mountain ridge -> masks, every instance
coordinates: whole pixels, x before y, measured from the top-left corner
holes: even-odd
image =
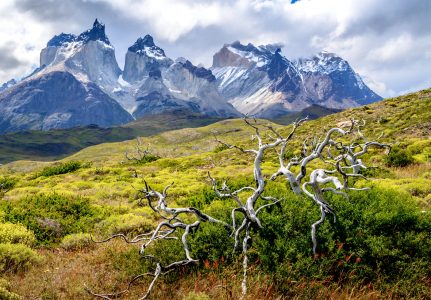
[[[293,112],[298,112],[314,104],[336,109],[343,109],[377,101],[381,99],[366,86],[358,74],[354,72],[346,61],[333,54],[320,53],[311,58],[291,61],[281,54],[281,48],[276,44],[256,46],[250,43],[245,46],[238,41],[223,46],[213,57],[213,66],[209,69],[195,65],[189,60],[182,58],[174,60],[166,56],[164,50],[156,45],[152,36],[148,35],[139,38],[127,50],[123,70],[118,65],[114,49],[105,33],[105,25],[96,19],[91,28],[79,34],[61,33],[50,39],[40,55],[40,67],[20,81],[11,81],[0,86],[0,133],[20,130],[35,129],[66,128],[93,124],[106,127],[167,112],[188,111],[211,117],[229,118],[245,115],[268,118],[277,118]],[[58,93],[52,98],[39,98],[50,93],[42,88],[55,88],[38,85],[45,78],[52,79],[52,86],[59,83],[52,74],[78,82],[83,85],[86,94],[84,98],[101,107],[112,107],[113,111],[99,110],[97,119],[86,118],[84,108],[76,91],[64,89],[69,95]],[[33,106],[52,104],[58,110],[26,111],[26,102],[31,102]],[[27,91],[26,98],[20,93],[9,93],[14,86]]]
[[[335,54],[322,51],[311,58],[302,58],[292,61],[281,55],[281,50],[277,45],[255,46],[251,44],[244,45],[237,41],[230,44],[225,44],[213,57],[213,65],[211,69],[216,76],[220,91],[236,109],[245,114],[254,115],[258,117],[275,118],[293,111],[299,111],[307,106],[315,104],[336,109],[344,109],[381,100],[382,98],[370,90],[358,75],[345,60]]]

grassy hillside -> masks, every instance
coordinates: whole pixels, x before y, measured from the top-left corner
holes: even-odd
[[[219,118],[206,117],[199,114],[186,111],[178,111],[174,113],[168,113],[155,116],[149,116],[122,126],[107,128],[103,128],[93,125],[68,129],[61,129],[46,131],[27,131],[0,135],[0,164],[7,163],[18,160],[26,160],[49,161],[61,159],[71,155],[82,149],[95,145],[112,142],[118,142],[132,139],[141,136],[149,136],[172,130],[184,128],[194,128],[204,126],[222,120]],[[290,114],[273,121],[279,124],[289,124],[295,120],[307,116],[311,119],[314,119],[340,111],[338,110],[325,108],[317,105],[313,105],[300,112]]]
[[[159,190],[173,182],[168,201],[179,206],[196,206],[219,218],[228,219],[230,202],[217,199],[210,186],[207,171],[220,182],[224,180],[231,186],[252,185],[251,158],[234,149],[224,149],[214,139],[214,134],[224,141],[253,149],[256,142],[250,139],[253,132],[240,120],[225,120],[204,127],[181,129],[142,138],[142,143],[161,159],[148,162],[136,162],[125,159],[124,151],[134,155],[135,140],[107,143],[88,147],[58,162],[17,161],[0,167],[0,180],[3,185],[3,198],[0,202],[0,244],[8,245],[5,253],[15,253],[19,244],[21,256],[13,260],[0,256],[0,268],[4,269],[4,277],[10,284],[9,291],[22,295],[26,299],[91,299],[83,288],[86,284],[98,291],[120,290],[132,276],[144,271],[148,267],[139,257],[137,245],[128,245],[118,241],[96,246],[88,240],[88,232],[99,238],[118,232],[135,233],[150,229],[157,221],[150,208],[138,204],[135,197],[138,189],[143,188],[143,178],[155,189]],[[431,235],[431,88],[366,106],[341,112],[308,122],[299,129],[289,151],[290,155],[297,154],[304,138],[320,134],[339,123],[353,118],[366,120],[367,125],[363,131],[365,136],[394,144],[394,154],[388,159],[380,152],[374,151],[365,159],[377,167],[367,170],[370,181],[357,180],[356,185],[373,187],[369,192],[349,192],[350,200],[327,196],[337,210],[338,222],[326,222],[319,232],[320,256],[313,259],[309,234],[310,226],[318,216],[318,208],[307,199],[293,196],[282,179],[268,184],[268,194],[285,198],[281,208],[274,208],[274,214],[266,213],[262,220],[267,233],[256,231],[251,258],[251,277],[249,281],[249,299],[314,298],[415,298],[428,299],[431,292]],[[230,242],[224,241],[225,233],[221,228],[204,225],[202,230],[192,236],[191,247],[192,255],[202,260],[199,266],[174,272],[157,283],[152,299],[206,299],[203,295],[193,298],[190,292],[203,293],[210,299],[238,298],[240,294],[241,262],[231,255]],[[172,257],[183,256],[179,244],[156,244],[152,250]],[[263,166],[266,177],[277,169],[276,154],[266,156]],[[149,282],[143,279],[123,299],[134,299],[143,294]],[[2,226],[20,236],[14,242],[2,237]],[[287,126],[273,125],[286,135],[291,129]]]
[[[62,129],[46,131],[29,131],[0,135],[0,163],[7,163],[13,161],[27,159],[46,161],[61,159],[79,151],[84,148],[94,145],[110,142],[117,142],[132,139],[139,136],[150,136],[165,131],[188,127],[198,127],[213,123],[221,119],[205,117],[198,114],[183,111],[179,111],[174,114],[164,114],[156,116],[149,116],[144,119],[138,120],[123,126],[108,128],[103,128],[96,126],[79,127],[70,129]]]

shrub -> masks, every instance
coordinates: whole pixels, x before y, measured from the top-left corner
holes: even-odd
[[[148,218],[131,213],[119,215],[114,215],[110,216],[104,220],[95,225],[95,229],[99,234],[106,235],[110,235],[118,233],[128,234],[129,233],[139,233],[143,231],[151,229],[152,223]]]
[[[5,279],[0,277],[0,288],[3,288],[8,290],[10,289],[10,285],[9,281],[8,281]]]
[[[77,161],[70,161],[62,163],[61,163],[57,165],[45,167],[38,175],[39,176],[46,176],[46,177],[74,172],[82,167],[82,163]]]
[[[23,298],[18,295],[14,293],[7,290],[6,288],[0,287],[0,299],[5,300],[20,300]]]
[[[250,262],[255,262],[257,268],[272,276],[280,293],[286,296],[294,296],[294,287],[291,282],[333,282],[360,285],[371,283],[379,291],[391,290],[395,298],[422,298],[430,292],[428,281],[431,275],[431,214],[421,213],[414,199],[406,192],[374,186],[370,191],[353,191],[349,193],[350,199],[329,193],[325,193],[325,198],[333,207],[337,215],[336,223],[330,217],[317,229],[318,256],[313,258],[310,226],[320,218],[319,209],[311,199],[297,196],[285,190],[281,183],[268,183],[268,193],[277,198],[285,198],[280,207],[275,206],[265,209],[260,216],[264,230],[252,228],[254,238],[249,253]],[[189,246],[193,258],[211,263],[225,259],[230,260],[232,256],[232,239],[221,225],[202,223],[200,229],[189,236]],[[223,208],[222,201],[214,201],[204,210],[220,219],[226,219],[229,215],[228,202]],[[152,249],[156,253],[172,253],[167,244],[160,240]],[[184,255],[181,245],[168,244],[178,250],[176,259],[181,259]]]
[[[144,155],[140,155],[142,156],[136,157],[128,158],[128,162],[132,164],[139,165],[141,165],[155,161],[160,159],[161,157],[152,153],[147,153]]]
[[[21,300],[22,298],[18,295],[10,291],[10,285],[8,281],[2,278],[0,278],[0,299],[5,300]]]
[[[144,164],[155,161],[159,159],[160,159],[160,157],[154,154],[150,153],[145,155],[141,158],[136,160],[136,163],[139,164]]]
[[[91,205],[88,199],[80,197],[73,197],[56,194],[41,194],[23,198],[15,201],[7,201],[0,204],[0,206],[6,214],[6,221],[14,223],[20,223],[33,231],[39,244],[47,244],[59,242],[62,237],[68,234],[89,231],[100,218],[100,211]]]
[[[214,148],[213,152],[216,153],[218,153],[228,149],[230,148],[226,145],[224,144],[219,144]]]
[[[216,194],[212,188],[210,187],[206,187],[201,190],[196,192],[195,192],[191,195],[184,201],[185,205],[194,207],[200,209],[201,209],[206,205],[210,204],[213,200],[217,198]]]
[[[22,244],[0,244],[0,271],[5,272],[15,272],[28,269],[32,265],[40,262],[41,258],[35,251],[31,249],[27,246]]]
[[[0,224],[0,243],[8,243],[13,244],[20,243],[29,246],[33,245],[35,242],[35,238],[34,234],[25,227],[19,224],[6,223],[4,224]]]
[[[386,156],[385,161],[386,159],[386,164],[391,167],[404,167],[413,163],[414,159],[412,155],[408,150],[402,149],[398,147],[393,147],[390,152],[388,156]]]
[[[215,225],[215,224],[204,223],[200,225],[200,229],[190,237],[189,240],[190,251],[192,252],[192,257],[201,261],[207,260],[211,262],[219,261],[220,259],[224,259],[229,256],[232,251],[233,247],[233,240],[229,237],[230,233],[224,226],[219,224]]]
[[[62,239],[61,243],[61,247],[67,250],[81,250],[85,248],[88,248],[94,245],[94,243],[91,238],[91,235],[87,233],[78,233],[76,234],[71,234],[67,235]]]
[[[404,298],[420,297],[428,287],[425,278],[431,277],[431,263],[428,259],[431,255],[431,216],[420,212],[414,201],[408,193],[382,188],[373,187],[371,191],[351,192],[349,201],[340,196],[327,193],[326,198],[333,207],[337,215],[337,221],[329,220],[320,225],[317,234],[319,259],[312,259],[311,250],[310,225],[319,219],[318,208],[308,199],[288,198],[282,204],[284,213],[275,215],[265,211],[261,219],[266,231],[258,231],[261,236],[253,241],[262,267],[274,274],[281,287],[290,281],[303,279],[342,282],[364,283],[372,282],[374,286],[383,290],[398,287],[394,295]],[[416,295],[414,290],[419,287],[423,290]]]
[[[18,180],[16,178],[12,178],[4,177],[5,178],[0,178],[0,186],[2,190],[8,190],[13,188],[14,187]]]

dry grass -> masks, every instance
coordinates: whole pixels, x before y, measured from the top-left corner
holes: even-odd
[[[121,255],[130,251],[130,246],[118,241],[114,241],[99,245],[93,249],[71,252],[60,249],[38,251],[45,257],[45,265],[37,266],[24,273],[6,275],[12,284],[12,290],[28,300],[45,299],[93,299],[85,290],[86,285],[98,292],[114,292],[125,288],[130,277],[126,275],[123,270],[119,270],[112,258],[114,254]],[[242,277],[240,265],[226,266],[214,263],[207,266],[203,271],[181,272],[174,278],[159,279],[150,299],[182,299],[192,292],[199,292],[208,295],[210,299],[238,299],[241,294],[240,288]],[[360,287],[342,287],[336,283],[312,282],[290,282],[289,295],[283,295],[276,291],[279,289],[269,275],[260,274],[253,265],[249,272],[248,291],[247,300],[266,299],[386,299],[392,299],[391,294],[382,294],[374,290],[370,284]],[[136,283],[122,299],[128,300],[140,298],[146,291],[149,281],[147,279]]]

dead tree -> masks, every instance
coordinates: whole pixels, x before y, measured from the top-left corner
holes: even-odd
[[[175,208],[169,207],[166,199],[168,190],[171,185],[166,186],[162,193],[154,190],[145,183],[145,187],[141,192],[147,200],[148,204],[154,212],[158,214],[162,221],[159,222],[155,229],[149,232],[137,235],[130,240],[125,234],[116,234],[102,241],[97,241],[97,243],[104,243],[115,238],[121,238],[127,243],[142,243],[140,249],[140,253],[144,258],[152,260],[156,265],[154,271],[136,276],[129,282],[128,287],[124,290],[116,293],[108,294],[101,294],[95,293],[87,288],[87,291],[94,296],[105,299],[111,299],[116,298],[121,295],[127,293],[134,282],[142,277],[149,276],[153,277],[145,295],[139,299],[147,299],[159,276],[164,275],[172,271],[178,267],[199,262],[192,258],[188,247],[187,238],[193,229],[197,229],[202,222],[218,223],[223,225],[230,230],[230,225],[222,221],[216,219],[208,215],[193,207],[179,208]],[[184,250],[185,258],[181,260],[173,262],[167,265],[162,265],[161,261],[156,257],[145,253],[146,248],[157,240],[178,239],[176,235],[178,229],[183,230],[181,238]],[[195,216],[195,221],[190,223],[180,220],[182,215],[191,215]],[[156,205],[152,204],[156,201]]]
[[[335,220],[335,211],[323,197],[327,191],[348,197],[346,191],[363,189],[350,187],[349,178],[366,178],[360,174],[360,170],[366,168],[360,157],[367,153],[371,147],[386,148],[390,149],[389,145],[373,141],[369,142],[365,139],[360,130],[365,124],[352,120],[348,130],[337,127],[331,129],[320,139],[315,137],[309,141],[304,140],[301,155],[285,162],[285,152],[296,131],[306,121],[306,117],[294,123],[289,134],[285,138],[273,127],[253,120],[245,119],[245,123],[254,130],[253,139],[257,141],[257,149],[244,149],[236,145],[231,145],[216,139],[219,143],[230,149],[235,149],[254,157],[253,170],[254,184],[242,187],[236,190],[231,190],[225,181],[220,188],[215,179],[207,173],[217,197],[233,199],[235,206],[231,211],[231,225],[212,217],[193,207],[179,208],[169,207],[166,199],[168,186],[161,192],[155,191],[145,183],[145,188],[141,191],[152,210],[158,214],[161,220],[154,230],[137,236],[131,239],[122,234],[116,234],[101,242],[106,242],[114,238],[120,238],[129,243],[141,243],[140,253],[145,258],[152,260],[155,264],[154,271],[134,277],[125,290],[112,294],[98,294],[88,290],[93,296],[108,299],[115,298],[127,292],[135,281],[145,276],[153,277],[145,295],[141,299],[146,299],[149,295],[159,277],[172,271],[177,267],[197,263],[191,256],[187,241],[192,229],[197,230],[201,222],[220,223],[229,230],[234,241],[234,254],[242,241],[243,268],[242,293],[241,300],[247,293],[248,250],[251,239],[251,229],[264,230],[264,225],[259,218],[259,214],[266,208],[279,203],[283,200],[265,194],[266,181],[261,164],[267,151],[279,149],[278,156],[280,167],[269,179],[274,180],[282,176],[288,181],[292,190],[296,194],[302,194],[312,199],[319,206],[321,218],[311,225],[311,233],[314,255],[317,248],[316,232],[317,226],[324,222],[327,214],[333,215]],[[184,259],[165,265],[156,257],[145,253],[146,249],[157,240],[178,239],[176,234],[178,230],[182,231],[181,239],[184,251]],[[328,169],[318,168],[313,169],[312,162],[318,159],[329,165]],[[194,222],[186,222],[181,219],[182,214],[196,217]],[[242,220],[238,227],[235,220],[238,215]],[[262,129],[268,133],[265,139],[262,134]],[[344,142],[349,136],[353,137],[352,141]]]
[[[257,141],[258,149],[250,149],[246,150],[240,147],[228,144],[218,140],[217,141],[229,148],[234,148],[238,149],[244,153],[251,153],[254,157],[253,171],[255,187],[249,186],[243,187],[232,192],[224,182],[222,188],[218,189],[215,179],[208,174],[214,189],[217,195],[222,198],[229,198],[234,199],[238,206],[231,211],[233,234],[235,242],[234,245],[234,251],[238,248],[241,233],[245,233],[242,242],[243,266],[242,297],[246,295],[247,291],[247,279],[248,259],[247,252],[250,239],[251,241],[250,230],[253,225],[259,228],[263,228],[260,220],[258,216],[263,209],[276,204],[283,200],[268,196],[264,196],[263,193],[265,190],[266,182],[263,175],[261,165],[264,155],[267,150],[273,149],[282,144],[286,145],[292,138],[296,130],[306,119],[303,119],[293,124],[293,128],[290,134],[285,139],[272,126],[260,124],[258,124],[255,119],[253,123],[245,119],[246,124],[254,129],[255,133],[254,137]],[[260,127],[266,128],[270,132],[269,137],[270,141],[264,143],[261,133]],[[240,213],[243,218],[240,226],[236,227],[235,220],[235,214]],[[241,201],[239,195],[243,192],[252,192],[245,202]],[[260,198],[264,204],[258,204],[257,202]]]
[[[157,157],[157,155],[154,155],[149,148],[149,145],[145,146],[147,147],[145,148],[142,141],[140,137],[136,138],[136,143],[133,151],[129,152],[130,151],[125,151],[124,156],[125,154],[125,158],[129,161],[141,162],[142,161],[147,157],[151,156],[152,157]]]
[[[368,168],[362,162],[360,157],[367,153],[370,147],[387,148],[390,150],[390,145],[381,143],[374,141],[368,142],[360,130],[365,124],[352,119],[348,130],[344,130],[338,127],[333,128],[328,131],[323,139],[314,138],[309,146],[304,139],[303,147],[300,158],[294,157],[286,164],[284,158],[287,143],[283,143],[279,155],[279,161],[280,167],[278,171],[271,176],[271,180],[275,180],[279,176],[283,175],[289,183],[291,188],[294,193],[299,194],[303,193],[310,198],[319,206],[321,214],[320,219],[311,225],[311,233],[313,245],[313,252],[316,256],[317,243],[316,236],[316,230],[317,226],[323,223],[327,214],[331,214],[336,221],[335,212],[331,207],[324,199],[324,192],[330,192],[343,195],[348,200],[348,195],[344,191],[353,190],[365,190],[368,188],[361,188],[361,189],[349,187],[349,178],[356,177],[367,179],[360,174],[360,170]],[[311,172],[308,181],[303,182],[307,174],[307,168],[311,162],[318,158],[333,168],[331,169],[316,169]],[[353,136],[353,141],[346,143],[336,140],[334,136],[337,134],[342,137]],[[293,166],[298,166],[299,170],[296,175],[292,170]],[[333,155],[331,148],[338,152],[337,156]],[[357,141],[363,140],[362,144]]]

